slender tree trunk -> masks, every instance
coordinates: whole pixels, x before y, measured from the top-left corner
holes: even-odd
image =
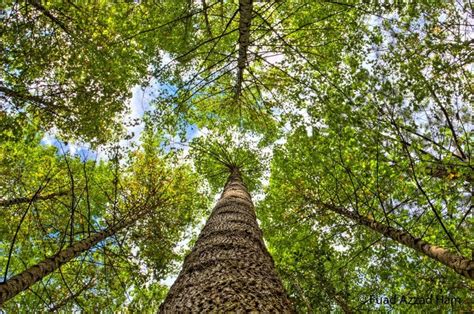
[[[14,276],[2,283],[0,283],[0,305],[30,287],[35,283],[41,280],[46,276],[50,274],[69,261],[87,251],[98,243],[115,234],[119,231],[134,224],[144,213],[144,212],[132,219],[123,220],[113,226],[92,235],[66,248],[55,255],[46,259],[39,263],[30,267],[19,274]]]
[[[208,13],[208,7],[206,1],[207,0],[200,0],[202,1],[203,11],[206,27],[207,32],[210,38],[214,37],[213,36],[209,20]]]
[[[352,211],[329,204],[322,203],[318,203],[318,205],[344,216],[377,232],[417,251],[449,267],[458,273],[470,279],[474,279],[474,261],[457,254],[451,252],[444,248],[427,243],[427,242],[413,236],[407,232],[399,230],[358,214]]]
[[[293,309],[274,267],[273,259],[268,252],[263,241],[262,232],[258,226],[251,198],[241,178],[239,170],[235,169],[230,176],[222,194],[191,252],[186,258],[180,273],[160,308],[161,313],[241,312],[284,313],[292,313]]]
[[[237,80],[235,90],[235,97],[237,100],[240,96],[242,90],[243,76],[243,72],[246,66],[247,60],[247,52],[249,44],[250,34],[250,29],[252,16],[253,0],[239,0],[239,12],[240,16],[239,25],[239,52],[237,64],[238,65]]]
[[[46,200],[53,199],[60,196],[65,196],[69,194],[69,190],[65,191],[63,191],[52,193],[45,195],[38,195],[31,197],[23,197],[12,199],[0,199],[0,206],[4,207],[22,203],[28,203],[40,200]]]

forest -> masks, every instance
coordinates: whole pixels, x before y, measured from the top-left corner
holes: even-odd
[[[0,6],[0,313],[72,312],[85,313],[353,313],[364,312],[399,313],[467,313],[474,310],[473,141],[474,8],[471,0],[389,1],[311,0],[90,0],[4,0]]]

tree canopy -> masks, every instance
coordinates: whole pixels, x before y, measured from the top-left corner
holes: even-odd
[[[7,312],[22,309],[108,311],[126,308],[130,310],[157,310],[186,252],[192,244],[215,195],[221,193],[229,165],[238,167],[256,204],[257,216],[275,265],[290,298],[298,312],[389,310],[404,311],[435,309],[445,311],[472,310],[473,248],[472,183],[473,6],[470,1],[433,1],[360,3],[355,1],[308,0],[268,1],[237,0],[88,2],[27,0],[8,1],[0,6],[0,215],[0,274],[5,282],[36,264],[98,233],[124,226],[2,305]],[[143,97],[151,90],[142,115],[134,116],[141,88]],[[434,298],[431,304],[400,303],[400,297]],[[399,302],[387,302],[396,295]]]

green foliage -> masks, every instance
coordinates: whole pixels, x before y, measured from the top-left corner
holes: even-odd
[[[152,62],[156,62],[157,50],[162,46],[170,47],[168,39],[186,34],[182,28],[158,27],[180,16],[189,9],[183,8],[185,1],[170,2],[162,7],[151,4],[140,4],[130,1],[113,4],[102,1],[86,3],[75,3],[59,1],[40,2],[35,0],[23,2],[8,1],[4,5],[1,16],[1,36],[2,46],[0,75],[1,79],[0,91],[2,95],[2,112],[25,112],[34,117],[38,117],[44,129],[55,128],[64,136],[100,144],[110,140],[124,129],[120,122],[127,109],[127,103],[131,95],[130,90],[134,85],[147,82],[148,65]],[[164,36],[156,36],[152,29],[158,30]],[[181,46],[185,47],[192,42],[182,41]]]
[[[255,191],[262,186],[260,179],[265,170],[264,165],[269,156],[262,151],[262,147],[251,138],[257,135],[248,133],[243,135],[238,133],[233,130],[229,130],[229,132],[225,133],[210,132],[204,136],[195,138],[191,142],[191,148],[190,153],[194,161],[197,172],[202,174],[208,181],[213,193],[216,193],[222,190],[228,176],[234,168],[238,168],[247,187],[250,192]]]
[[[65,193],[51,199],[28,202],[1,208],[3,218],[0,224],[0,231],[2,235],[0,263],[3,277],[8,263],[7,279],[49,256],[53,255],[66,246],[110,225],[123,218],[145,210],[149,213],[133,226],[107,239],[78,258],[61,267],[60,271],[54,273],[32,288],[33,293],[21,294],[4,305],[5,310],[12,311],[31,309],[49,309],[78,292],[78,296],[61,306],[62,310],[80,309],[89,311],[121,309],[127,306],[134,309],[158,307],[166,289],[158,283],[174,271],[173,263],[181,258],[176,249],[176,245],[188,228],[199,221],[202,212],[208,205],[207,199],[198,188],[199,177],[192,172],[189,165],[176,165],[176,155],[166,153],[146,140],[142,149],[134,151],[120,164],[110,161],[81,160],[80,156],[59,155],[56,148],[40,144],[41,134],[32,126],[24,126],[22,134],[13,141],[4,141],[0,146],[1,165],[0,170],[2,199],[12,199],[25,196],[31,197],[36,193],[43,195],[65,190]],[[142,291],[146,287],[151,289],[146,292]]]
[[[182,259],[175,246],[203,214],[209,200],[203,196],[207,181],[213,193],[220,192],[231,168],[238,166],[250,191],[264,198],[256,208],[265,238],[289,294],[300,312],[339,311],[346,305],[357,311],[425,311],[426,307],[375,305],[368,302],[370,296],[427,296],[431,294],[462,298],[464,305],[432,307],[440,311],[470,310],[472,284],[451,270],[320,206],[321,202],[340,206],[467,257],[472,255],[472,106],[472,4],[462,1],[373,2],[369,3],[300,0],[282,1],[254,1],[249,43],[240,96],[236,92],[239,45],[238,1],[185,1],[122,2],[118,3],[8,2],[1,13],[0,154],[0,194],[7,199],[66,190],[68,194],[49,200],[2,208],[0,265],[5,265],[16,228],[26,212],[14,249],[8,276],[56,252],[65,242],[78,239],[146,205],[154,210],[126,233],[104,243],[52,276],[6,305],[7,310],[46,308],[81,290],[77,297],[65,305],[64,310],[105,311],[154,311],[167,291],[158,281],[176,270],[173,262]],[[123,119],[132,86],[148,84],[153,77],[158,87],[152,110],[147,115],[139,149],[111,150],[109,161],[84,161],[40,143],[44,129],[68,138],[115,147],[124,136]],[[190,126],[199,128],[202,134],[191,141],[189,159],[172,144],[178,137],[185,142]]]

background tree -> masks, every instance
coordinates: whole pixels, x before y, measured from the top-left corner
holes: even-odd
[[[29,134],[24,127],[23,134],[36,136],[36,140],[24,141],[20,138],[1,143],[2,161],[8,161],[2,168],[2,182],[17,181],[9,186],[2,186],[6,197],[16,194],[32,196],[39,193],[48,193],[58,186],[69,193],[47,200],[31,198],[31,202],[15,204],[1,209],[4,216],[9,218],[2,220],[2,249],[6,254],[2,255],[1,266],[5,290],[12,277],[46,258],[77,244],[99,236],[105,230],[110,230],[105,236],[78,251],[76,259],[68,260],[51,274],[28,288],[32,292],[21,294],[2,305],[8,311],[19,307],[50,310],[59,306],[63,309],[101,310],[129,306],[136,309],[152,306],[150,298],[156,298],[155,307],[164,295],[160,280],[166,277],[173,269],[172,263],[180,257],[174,247],[188,226],[197,220],[201,211],[206,205],[206,198],[196,188],[197,177],[186,164],[176,165],[177,155],[173,153],[165,153],[156,143],[156,136],[147,131],[144,136],[142,148],[133,152],[118,165],[103,161],[86,160],[66,154],[58,155],[55,147],[39,145],[40,134],[32,126]],[[149,286],[153,294],[141,293],[145,286]],[[119,166],[119,172],[110,171]],[[12,187],[19,188],[18,193]]]
[[[0,95],[2,112],[6,114],[21,112],[27,117],[36,117],[44,130],[53,129],[62,136],[95,144],[102,144],[111,140],[113,135],[123,130],[123,115],[127,110],[126,102],[131,95],[130,90],[134,85],[147,82],[148,67],[152,61],[157,62],[160,46],[167,47],[172,51],[192,43],[190,39],[175,41],[176,37],[188,37],[187,16],[192,16],[186,1],[167,2],[160,5],[129,2],[114,4],[102,2],[82,3],[31,0],[27,1],[8,1],[1,6],[1,45]]]

